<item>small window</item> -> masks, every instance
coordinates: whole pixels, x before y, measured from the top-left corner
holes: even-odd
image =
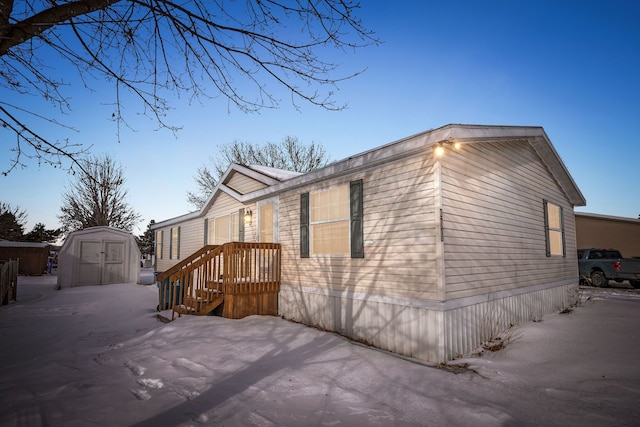
[[[544,202],[545,210],[546,245],[546,250],[547,256],[564,256],[565,254],[564,233],[562,211],[562,207],[546,201]]]
[[[163,259],[163,232],[162,230],[158,230],[155,234],[156,242],[155,254],[158,259]]]
[[[175,228],[171,228],[170,254],[170,259],[179,259],[180,253],[179,249],[180,243],[180,226]]]
[[[365,258],[364,250],[363,203],[363,180],[359,179],[350,182],[349,184],[327,190],[300,194],[300,258],[308,258],[312,255],[349,255],[353,258]]]

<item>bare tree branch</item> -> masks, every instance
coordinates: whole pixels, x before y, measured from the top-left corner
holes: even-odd
[[[66,234],[74,231],[96,226],[110,226],[131,231],[140,220],[140,215],[127,203],[126,199],[128,192],[124,186],[125,182],[124,171],[110,155],[83,160],[83,173],[76,174],[75,181],[70,182],[69,188],[62,195],[63,202],[58,217]]]
[[[333,96],[334,89],[341,81],[358,75],[361,70],[338,75],[338,64],[323,59],[328,47],[345,52],[379,42],[355,15],[360,6],[355,0],[250,0],[229,2],[221,0],[194,0],[180,3],[168,0],[0,0],[0,99],[9,100],[5,93],[34,95],[51,103],[53,107],[67,115],[72,108],[66,91],[71,83],[84,85],[88,91],[94,81],[107,81],[114,87],[112,120],[116,122],[116,135],[119,140],[121,126],[130,126],[124,113],[124,100],[129,93],[142,107],[142,113],[173,133],[179,129],[167,122],[172,96],[184,94],[191,99],[207,99],[221,95],[242,111],[251,112],[266,108],[277,108],[281,102],[275,88],[283,88],[290,94],[293,105],[299,100],[330,110],[344,109],[346,104],[337,104]],[[25,164],[24,159],[31,159],[61,167],[61,159],[68,159],[72,164],[85,153],[85,149],[74,143],[54,141],[36,132],[35,116],[27,114],[28,108],[12,100],[1,103],[0,122],[4,130],[16,136],[13,147],[14,158],[5,173]],[[70,68],[76,72],[75,76],[56,71]],[[67,64],[53,68],[50,63]]]
[[[307,145],[302,144],[297,137],[287,136],[279,143],[268,142],[262,145],[236,140],[220,147],[219,155],[210,159],[213,165],[213,170],[204,165],[199,168],[194,179],[199,189],[195,192],[187,191],[187,201],[195,207],[200,208],[204,205],[215,188],[220,177],[224,174],[231,163],[239,164],[244,166],[259,165],[285,170],[306,173],[324,166],[329,163],[330,158],[325,149],[321,144],[313,142]]]

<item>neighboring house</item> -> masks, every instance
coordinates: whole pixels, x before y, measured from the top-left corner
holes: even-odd
[[[72,287],[86,285],[97,285],[123,283],[140,283],[140,251],[133,235],[125,230],[106,226],[97,226],[73,232],[68,235],[58,255],[57,288]]]
[[[47,243],[25,242],[20,242],[0,240],[0,260],[19,259],[18,275],[41,275],[47,271],[47,265],[49,254],[50,245]]]
[[[611,216],[589,213],[575,212],[576,224],[577,244],[578,248],[612,248],[617,249],[626,257],[640,257],[640,219]]]
[[[562,309],[576,301],[578,281],[574,208],[587,203],[541,127],[448,125],[359,154],[306,174],[292,174],[263,167],[230,165],[202,210],[155,224],[157,272],[164,272],[206,244],[220,244],[228,241],[279,242],[282,249],[278,312],[282,317],[348,336],[354,340],[429,362],[443,362],[469,351],[513,325]]]

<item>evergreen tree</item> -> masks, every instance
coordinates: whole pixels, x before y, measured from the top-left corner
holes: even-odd
[[[38,242],[55,243],[59,238],[62,234],[62,229],[46,229],[44,224],[38,222],[31,231],[24,236],[23,240],[29,242]]]
[[[137,238],[138,245],[141,253],[144,258],[147,255],[154,255],[154,234],[151,228],[156,222],[152,219],[149,223],[147,228],[144,233]]]
[[[21,241],[23,237],[27,216],[26,212],[18,207],[13,207],[7,203],[3,202],[0,202],[0,239],[12,241]]]

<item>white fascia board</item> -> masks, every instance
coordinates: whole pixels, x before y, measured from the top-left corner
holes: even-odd
[[[245,202],[246,196],[239,193],[222,183],[219,187],[220,192],[223,192],[227,194],[233,198],[241,202]]]
[[[261,190],[246,194],[243,201],[250,201],[260,199],[270,195],[315,183],[329,178],[333,178],[352,173],[420,153],[441,141],[448,141],[466,143],[476,143],[521,140],[530,144],[538,154],[565,193],[571,204],[575,206],[582,206],[586,203],[583,196],[547,137],[542,127],[532,126],[497,126],[452,124],[405,138],[331,164],[323,168]]]
[[[194,211],[189,213],[176,217],[171,218],[163,221],[157,222],[150,226],[150,230],[155,230],[186,221],[200,216],[201,211]]]
[[[200,211],[178,217],[155,224],[152,229],[158,228],[200,216],[210,205],[219,192],[223,191],[242,203],[250,203],[280,193],[328,179],[338,177],[374,167],[399,159],[421,153],[441,141],[451,141],[464,143],[478,143],[521,139],[528,142],[538,154],[554,178],[563,190],[570,203],[575,206],[585,206],[586,201],[557,153],[553,147],[542,127],[536,126],[499,126],[451,124],[435,129],[401,139],[330,164],[318,170],[281,182],[246,167],[232,163],[220,180],[211,196]],[[242,196],[221,183],[225,181],[232,170],[245,174],[270,186]]]
[[[248,165],[249,168],[281,182],[282,181],[286,181],[295,177],[302,175],[304,173],[294,171],[286,170],[281,169],[272,167],[257,165]]]
[[[553,146],[543,130],[543,135],[529,141],[531,145],[537,153],[565,194],[570,203],[574,206],[586,206],[586,199],[573,179],[565,165]]]
[[[226,193],[237,200],[244,203],[248,198],[244,195],[238,193],[223,183],[233,171],[239,172],[268,185],[280,182],[240,165],[235,164],[231,164],[225,172],[209,197],[201,209],[190,213],[158,222],[151,226],[150,229],[154,230],[180,223],[203,216],[210,207],[221,192]]]
[[[328,179],[342,176],[370,168],[419,153],[438,142],[450,138],[450,131],[444,127],[436,130],[426,132],[402,139],[394,142],[330,164],[322,168],[278,184],[245,195],[245,201],[252,201],[264,198],[270,195],[280,193]]]

